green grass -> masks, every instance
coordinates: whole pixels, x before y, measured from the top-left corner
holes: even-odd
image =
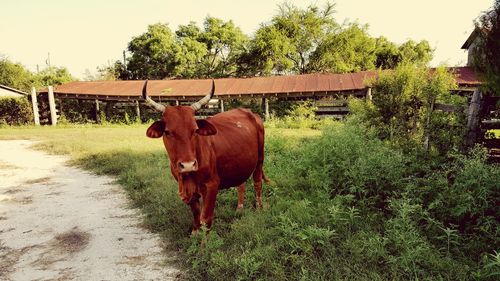
[[[494,130],[489,130],[488,133],[492,133],[495,137],[496,138],[500,138],[500,129],[492,129]]]
[[[167,157],[161,140],[146,138],[145,133],[148,125],[133,125],[129,126],[113,125],[102,126],[90,125],[68,125],[54,127],[46,126],[40,127],[32,126],[0,128],[0,139],[26,139],[38,141],[35,148],[54,154],[64,154],[69,155],[73,164],[100,174],[114,175],[127,191],[135,206],[141,208],[146,216],[146,224],[153,230],[158,232],[165,238],[169,240],[170,247],[176,249],[185,249],[190,241],[188,231],[191,221],[191,214],[189,208],[177,197],[177,184],[171,176]],[[320,131],[308,129],[299,130],[287,129],[270,129],[266,131],[268,139],[278,136],[293,139],[320,135]],[[234,213],[236,194],[234,190],[224,191],[229,202],[227,206],[218,207],[216,222],[240,215]],[[252,195],[247,194],[247,203],[252,204]],[[220,222],[220,228],[229,227]]]
[[[69,154],[74,164],[98,173],[114,175],[124,187],[135,206],[144,211],[146,224],[168,242],[166,247],[179,251],[188,279],[207,280],[490,280],[500,273],[500,260],[494,251],[500,249],[499,228],[496,219],[500,213],[495,203],[499,195],[500,169],[484,163],[484,153],[479,149],[470,156],[454,155],[445,163],[406,154],[392,145],[379,140],[361,126],[334,122],[323,130],[266,128],[265,172],[274,182],[264,186],[264,210],[255,210],[253,206],[253,188],[247,187],[245,210],[235,213],[237,197],[234,189],[220,192],[217,202],[214,226],[208,237],[202,232],[191,237],[188,233],[191,221],[191,210],[177,197],[177,185],[171,177],[162,141],[145,138],[146,125],[112,126],[28,127],[0,129],[0,139],[32,139],[42,141],[35,147],[54,153]]]

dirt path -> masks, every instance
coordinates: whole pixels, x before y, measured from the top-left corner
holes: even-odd
[[[93,175],[82,170],[65,165],[66,157],[48,155],[28,148],[34,143],[27,141],[0,141],[0,280],[174,280],[179,273],[177,269],[168,265],[169,256],[162,251],[159,238],[141,227],[141,219],[136,210],[128,208],[126,198],[120,186],[113,184],[113,178]]]

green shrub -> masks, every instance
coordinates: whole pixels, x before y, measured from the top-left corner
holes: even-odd
[[[373,89],[373,101],[350,100],[349,106],[351,113],[365,123],[374,128],[381,139],[388,140],[399,145],[407,151],[414,151],[418,149],[423,149],[427,151],[433,151],[441,155],[445,155],[451,150],[460,148],[463,141],[465,122],[465,115],[463,111],[458,109],[454,112],[444,112],[436,110],[437,104],[450,104],[459,108],[465,106],[467,98],[456,95],[452,95],[451,91],[457,87],[454,75],[442,66],[432,70],[418,65],[403,63],[390,72],[381,72],[378,79],[370,82]]]
[[[33,122],[33,113],[31,103],[24,97],[0,97],[0,125],[24,125],[29,124]]]
[[[307,179],[311,189],[321,189],[332,196],[338,194],[350,194],[359,199],[365,199],[379,206],[384,205],[385,200],[401,188],[401,180],[404,176],[405,168],[405,159],[402,153],[377,139],[365,127],[352,123],[344,125],[336,125],[325,128],[323,136],[303,149],[305,156],[299,172]]]

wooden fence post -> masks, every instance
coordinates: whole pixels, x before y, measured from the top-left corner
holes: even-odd
[[[268,98],[264,97],[263,96],[264,108],[265,115],[265,119],[267,122],[270,118],[269,107],[269,102]]]
[[[220,101],[220,112],[224,112],[224,102],[221,98]]]
[[[372,89],[370,86],[368,89],[367,87],[367,91],[366,98],[367,100],[371,101],[373,97],[372,96]]]
[[[95,99],[95,117],[96,123],[100,124],[101,123],[100,114],[100,107],[99,100],[97,99]]]
[[[137,99],[135,102],[136,115],[138,120],[141,120],[141,116],[140,111],[139,102]]]
[[[54,95],[53,86],[49,86],[48,89],[48,98],[50,111],[51,119],[51,124],[52,126],[56,126],[57,122],[57,117],[55,100]]]
[[[39,112],[37,100],[35,87],[32,87],[31,94],[32,107],[33,109],[34,121],[35,125],[40,125]]]
[[[479,89],[476,89],[472,96],[471,102],[469,106],[467,117],[467,133],[465,143],[466,148],[472,147],[477,140],[479,131],[480,112],[481,106],[482,94]]]

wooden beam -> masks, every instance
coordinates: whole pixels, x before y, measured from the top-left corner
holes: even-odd
[[[32,87],[31,94],[32,107],[33,109],[34,121],[35,125],[40,125],[39,111],[38,106],[35,87]]]
[[[465,109],[463,107],[449,104],[441,104],[437,103],[434,105],[434,109],[446,112],[455,112],[460,111]]]

